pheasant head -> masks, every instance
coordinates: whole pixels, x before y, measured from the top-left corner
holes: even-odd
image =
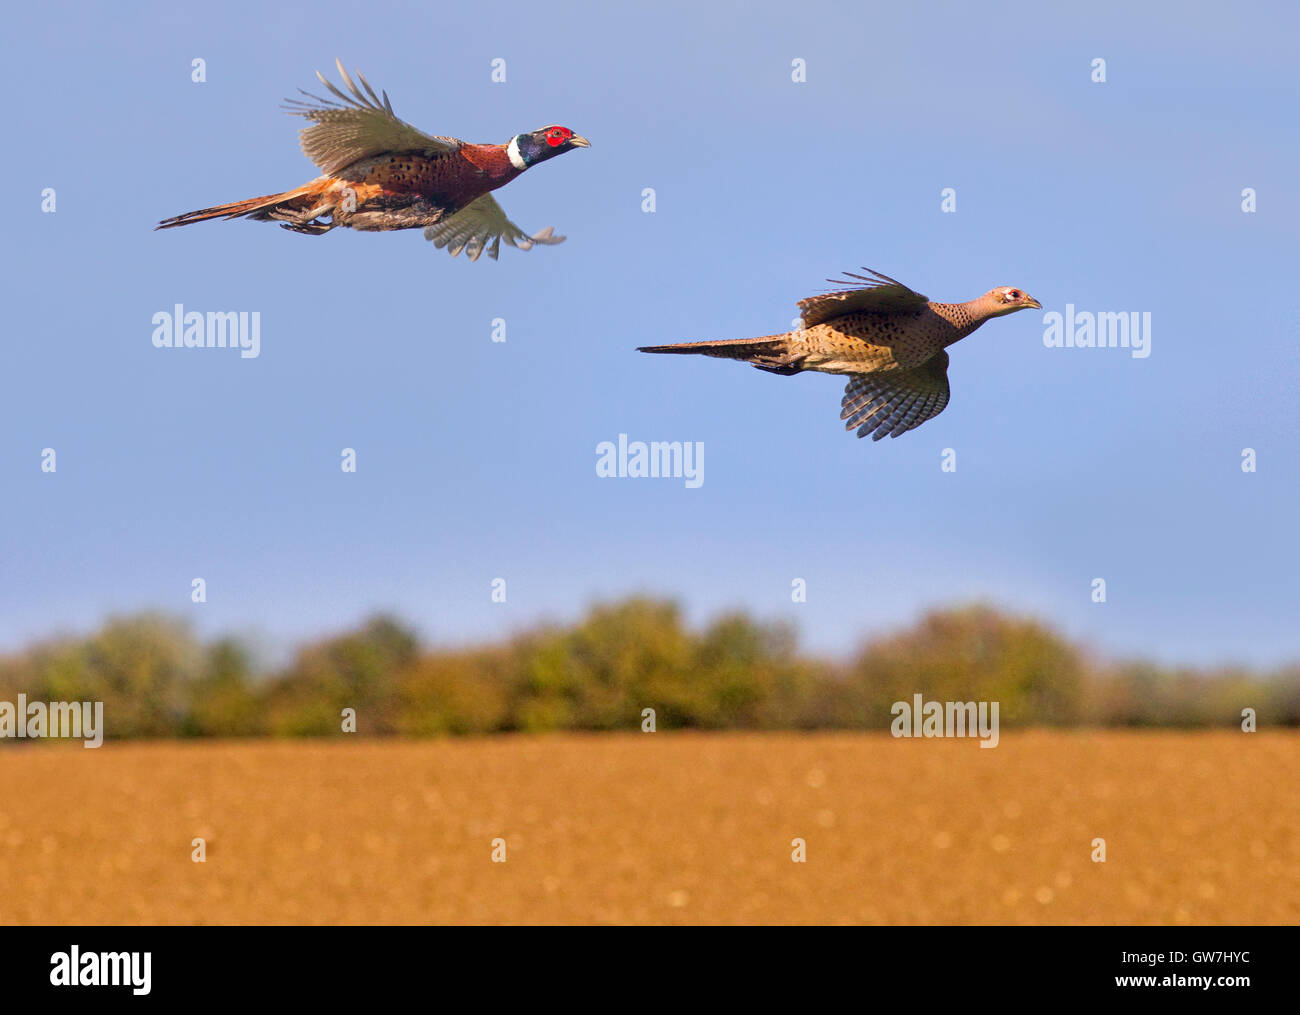
[[[1012,287],[1002,286],[991,290],[983,296],[974,301],[982,317],[994,317],[1003,316],[1024,309],[1041,309],[1041,303],[1022,290]]]
[[[512,165],[521,172],[529,167],[575,148],[589,147],[591,142],[566,127],[552,125],[529,133],[516,135],[507,145],[507,151]]]

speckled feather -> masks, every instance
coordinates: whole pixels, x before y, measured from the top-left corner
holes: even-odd
[[[656,353],[692,353],[744,361],[768,372],[789,375],[807,370],[850,375],[840,414],[848,430],[857,428],[859,436],[896,437],[944,411],[949,399],[947,347],[975,331],[992,317],[1039,304],[1018,290],[1004,288],[964,303],[937,303],[877,271],[867,275],[849,274],[832,284],[853,286],[800,300],[802,329],[753,339],[711,341],[644,347],[640,351]]]

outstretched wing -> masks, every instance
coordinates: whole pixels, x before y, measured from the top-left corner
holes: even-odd
[[[315,123],[300,130],[300,144],[304,154],[326,174],[331,175],[362,159],[388,152],[417,151],[433,155],[456,151],[462,143],[456,138],[429,136],[395,116],[386,92],[379,97],[359,71],[357,77],[366,92],[361,91],[348,75],[340,61],[336,60],[336,65],[349,94],[344,93],[317,71],[318,78],[340,102],[302,92],[311,102],[289,99],[285,108],[293,115],[301,116]]]
[[[942,350],[919,366],[911,369],[852,375],[843,396],[841,419],[846,421],[846,429],[857,429],[858,438],[870,433],[876,442],[886,436],[897,437],[942,412],[948,403],[950,394],[947,372],[950,356]]]
[[[470,261],[476,261],[485,249],[491,259],[498,259],[501,239],[520,249],[528,250],[535,244],[555,245],[564,241],[565,236],[553,236],[553,227],[548,227],[530,236],[509,219],[491,194],[486,194],[471,202],[458,212],[425,228],[425,237],[439,249],[446,247],[453,258],[464,249]]]
[[[853,287],[858,282],[866,282],[866,286],[834,291],[802,300],[797,304],[801,312],[804,327],[813,327],[831,318],[852,312],[901,313],[919,311],[928,304],[927,298],[893,279],[867,268],[862,268],[874,278],[847,272],[844,279],[827,279],[834,284]]]

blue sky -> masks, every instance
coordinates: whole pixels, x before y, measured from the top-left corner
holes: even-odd
[[[8,21],[9,156],[0,170],[10,202],[2,260],[8,321],[0,432],[0,649],[144,608],[190,617],[202,634],[236,632],[287,645],[388,609],[437,642],[485,639],[636,591],[677,597],[697,621],[733,606],[796,623],[808,648],[838,654],[935,606],[980,599],[1039,616],[1104,653],[1208,665],[1231,660],[1266,666],[1296,658],[1300,574],[1295,259],[1299,215],[1294,5],[1071,5],[669,3],[614,11],[606,5],[321,3],[267,12],[261,4],[21,7]],[[387,91],[399,116],[429,132],[494,143],[553,122],[571,126],[594,144],[534,169],[496,195],[520,225],[567,234],[565,244],[471,264],[436,250],[418,233],[294,235],[266,223],[213,222],[155,234],[157,220],[191,209],[291,188],[316,176],[279,104],[339,58]],[[941,416],[897,440],[859,440],[838,424],[842,380],[814,373],[784,379],[721,360],[638,355],[636,345],[778,333],[825,278],[867,264],[941,301],[966,300],[1002,283],[1025,288],[1051,310],[1150,312],[1153,352],[1045,348],[1040,312],[999,319],[951,349],[952,402]],[[191,309],[260,311],[261,355],[153,348],[151,315],[179,303]],[[704,442],[705,481],[597,478],[595,445],[619,437]],[[206,579],[208,602],[190,603],[193,577]],[[358,451],[357,473],[340,471],[342,448]],[[508,602],[490,602],[494,577],[507,579]],[[1107,579],[1108,602],[1090,601],[1093,578]],[[956,189],[957,213],[941,212],[942,188]],[[790,602],[795,577],[808,581],[807,603]],[[1256,189],[1258,212],[1241,212],[1244,187]],[[56,474],[39,469],[45,447],[57,450]],[[492,319],[506,319],[507,342],[491,342]],[[942,449],[956,450],[957,472],[940,471]],[[491,82],[492,59],[506,60],[507,82]],[[1258,453],[1257,473],[1240,470],[1245,447]],[[56,189],[57,212],[40,211],[45,187]],[[193,58],[206,60],[206,83],[191,82]],[[1106,83],[1091,81],[1093,58],[1106,59]],[[793,59],[806,60],[807,82],[791,81]]]

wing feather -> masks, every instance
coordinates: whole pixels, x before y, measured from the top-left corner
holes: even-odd
[[[947,372],[949,357],[945,350],[940,352],[919,366],[908,370],[893,370],[851,375],[842,402],[841,418],[850,430],[856,428],[859,438],[871,434],[875,441],[887,436],[897,437],[941,413],[948,403],[950,394]]]
[[[529,250],[534,244],[553,245],[563,242],[566,237],[553,235],[553,227],[548,227],[531,236],[509,219],[491,194],[486,194],[471,202],[458,212],[426,228],[424,236],[440,249],[445,247],[454,258],[464,249],[470,261],[476,261],[484,251],[494,260],[498,258],[501,240],[520,249]]]
[[[311,102],[289,99],[285,108],[293,115],[301,116],[314,122],[300,131],[300,144],[303,152],[324,174],[331,175],[362,159],[389,152],[417,151],[432,155],[456,151],[462,144],[457,138],[428,135],[397,117],[385,92],[380,97],[361,73],[355,72],[364,92],[353,81],[339,60],[336,65],[347,91],[342,91],[317,70],[317,76],[337,101],[301,91]]]
[[[844,279],[828,279],[832,284],[855,287],[830,292],[802,300],[799,304],[804,328],[813,327],[829,319],[853,312],[890,313],[904,314],[918,312],[927,306],[927,298],[894,279],[867,268],[862,268],[872,276],[846,272]],[[856,282],[866,282],[859,287]]]

